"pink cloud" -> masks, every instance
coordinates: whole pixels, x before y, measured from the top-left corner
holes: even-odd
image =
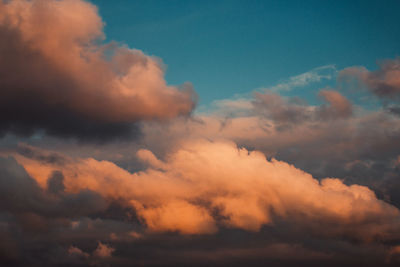
[[[0,2],[0,34],[4,41],[0,46],[0,73],[4,78],[0,83],[0,91],[1,119],[0,130],[28,134],[37,129],[42,129],[51,134],[80,137],[90,135],[94,138],[103,135],[117,135],[131,124],[142,120],[161,119],[168,119],[181,115],[188,115],[195,106],[195,94],[189,83],[180,88],[167,85],[164,76],[164,67],[159,59],[149,56],[138,50],[128,48],[115,43],[101,44],[104,38],[103,23],[95,6],[87,2],[79,0],[45,1],[40,0],[30,1],[21,1]],[[15,115],[6,117],[5,113]]]
[[[158,160],[150,151],[141,151],[138,155],[148,155],[143,159],[152,158],[156,168],[151,165],[144,171],[131,173],[107,161],[98,161],[92,158],[71,160],[65,165],[54,165],[50,162],[41,162],[16,154],[17,160],[38,183],[46,187],[45,179],[55,167],[63,173],[66,192],[73,193],[88,189],[98,193],[107,199],[119,200],[133,207],[150,231],[162,232],[169,231],[187,234],[204,234],[216,232],[219,224],[229,228],[236,228],[252,231],[258,231],[265,225],[273,225],[276,219],[281,218],[288,220],[297,221],[299,225],[307,225],[316,235],[346,235],[363,240],[396,238],[395,232],[399,229],[398,219],[400,215],[399,209],[378,199],[369,188],[359,185],[345,185],[341,180],[334,178],[326,178],[318,181],[309,174],[284,162],[273,159],[268,161],[262,153],[239,148],[232,142],[213,142],[202,140],[194,140],[184,143],[167,157],[165,161]],[[324,223],[331,226],[327,228],[323,227]]]

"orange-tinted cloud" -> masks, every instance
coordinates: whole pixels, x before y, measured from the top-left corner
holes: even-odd
[[[310,231],[320,235],[340,235],[363,240],[396,238],[395,234],[399,229],[400,210],[389,204],[377,199],[373,191],[364,186],[356,185],[346,186],[341,180],[334,178],[326,178],[318,181],[309,174],[284,162],[275,160],[267,160],[262,153],[239,148],[233,143],[224,141],[216,142],[201,140],[192,140],[175,149],[163,162],[147,151],[139,151],[140,158],[153,158],[147,161],[150,165],[145,171],[130,173],[110,162],[91,159],[76,159],[62,165],[56,165],[50,162],[34,160],[20,155],[16,155],[18,162],[23,165],[27,172],[43,186],[47,186],[45,180],[55,168],[64,174],[65,192],[75,193],[89,189],[108,199],[120,200],[135,208],[138,215],[151,231],[176,231],[185,234],[197,234],[214,233],[220,224],[228,228],[236,228],[252,231],[259,231],[262,226],[274,224],[276,220],[284,219],[294,221],[303,226],[311,227]],[[323,225],[330,225],[326,229]]]
[[[347,118],[352,115],[353,109],[352,105],[348,99],[342,95],[338,91],[332,90],[320,90],[319,94],[328,104],[323,105],[317,110],[318,114],[321,119],[343,118]]]
[[[172,118],[176,116],[189,114],[195,106],[195,95],[190,85],[184,85],[181,89],[167,85],[164,79],[164,68],[159,59],[145,55],[140,51],[127,48],[114,43],[106,44],[100,43],[104,39],[103,24],[94,5],[80,0],[71,0],[51,1],[41,0],[23,1],[0,1],[0,36],[2,40],[0,47],[0,89],[0,132],[11,131],[17,133],[30,134],[37,130],[43,130],[49,134],[86,139],[105,139],[129,134],[132,130],[132,124],[142,120]]]
[[[94,256],[100,258],[104,258],[111,257],[112,253],[116,250],[115,249],[111,247],[106,244],[104,244],[100,242],[98,242],[98,247],[96,249],[93,253]]]

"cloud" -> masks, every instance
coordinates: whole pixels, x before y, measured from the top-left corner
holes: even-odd
[[[258,150],[264,153],[268,157],[274,157],[280,160],[288,162],[320,179],[326,177],[336,177],[342,179],[347,184],[357,183],[372,188],[381,197],[400,208],[399,187],[400,169],[393,164],[398,159],[400,146],[397,141],[400,137],[399,118],[389,113],[384,109],[369,110],[352,103],[337,91],[325,90],[320,91],[319,95],[324,102],[319,105],[310,105],[300,98],[290,98],[271,93],[257,94],[243,113],[237,113],[232,116],[226,116],[225,107],[208,114],[201,114],[191,120],[184,120],[178,119],[171,123],[162,124],[148,123],[143,124],[143,138],[141,142],[157,155],[162,157],[181,143],[183,139],[193,139],[204,138],[215,141],[221,139],[231,140],[251,151]],[[164,142],[159,139],[160,134],[169,142]],[[227,106],[228,111],[235,105]]]
[[[50,173],[47,178],[48,186],[45,191],[39,184],[28,175],[23,167],[16,162],[12,157],[6,158],[0,157],[0,168],[2,172],[0,179],[0,192],[3,196],[0,206],[2,211],[7,211],[13,213],[31,216],[30,213],[36,214],[38,219],[42,218],[62,218],[72,216],[77,216],[94,214],[106,209],[108,204],[101,196],[89,190],[83,190],[76,194],[64,194],[64,178],[61,173],[55,171]],[[31,222],[27,221],[26,224],[27,227]],[[32,224],[36,223],[33,220]]]
[[[255,93],[255,98],[252,102],[254,106],[254,111],[258,116],[265,117],[272,120],[279,128],[282,128],[290,126],[294,124],[301,124],[307,122],[317,122],[321,120],[326,120],[345,119],[351,116],[353,107],[349,100],[348,100],[338,92],[333,90],[321,90],[318,95],[327,103],[317,107],[309,106],[305,102],[298,98],[285,98],[277,94],[271,93]]]
[[[247,263],[255,264],[281,262],[283,266],[295,266],[288,256],[298,264],[313,265],[333,263],[346,265],[363,256],[374,266],[388,260],[387,264],[395,266],[399,262],[396,252],[400,222],[400,211],[395,207],[377,198],[371,189],[357,184],[347,185],[337,178],[314,179],[310,174],[282,161],[266,158],[262,152],[248,150],[230,141],[213,141],[189,138],[173,145],[165,156],[161,157],[146,149],[138,150],[137,155],[146,167],[140,171],[129,172],[109,161],[67,156],[63,154],[25,145],[11,153],[9,158],[1,158],[4,164],[0,164],[2,175],[0,186],[4,191],[0,216],[0,240],[13,240],[17,245],[13,248],[11,243],[0,242],[0,247],[17,255],[23,251],[24,257],[12,256],[9,260],[25,265],[36,266],[64,264],[81,266],[89,264],[96,265],[128,266],[138,264],[154,266],[171,265],[186,265],[194,261],[194,265],[206,263],[236,266]],[[21,196],[10,194],[5,192],[19,192]],[[21,230],[25,239],[17,238]],[[18,186],[12,186],[12,181],[18,181]]]
[[[17,134],[30,135],[37,131],[42,131],[47,134],[63,137],[73,137],[83,140],[104,140],[129,136],[137,130],[136,122],[144,120],[161,120],[189,114],[195,106],[195,95],[190,85],[186,84],[179,88],[167,85],[164,79],[164,68],[159,59],[145,55],[140,51],[117,45],[116,43],[102,44],[101,40],[104,39],[103,24],[95,6],[87,2],[79,0],[45,1],[41,0],[29,1],[1,1],[0,6],[0,36],[3,41],[0,45],[0,122],[0,133],[12,132]]]
[[[75,260],[75,262],[69,263],[74,265],[77,264],[83,264],[91,266],[107,266],[109,265],[105,264],[104,260],[109,261],[112,256],[112,254],[115,250],[116,249],[112,247],[99,241],[97,246],[95,250],[90,254],[75,246],[70,246],[67,251],[69,258],[68,260]]]
[[[333,65],[326,65],[324,66],[318,67],[311,70],[302,74],[290,77],[289,79],[278,84],[277,85],[265,88],[267,90],[273,92],[278,92],[289,91],[295,88],[299,87],[303,87],[308,85],[312,83],[320,82],[323,80],[329,80],[333,78],[336,73],[336,67]]]
[[[388,99],[393,98],[400,98],[400,58],[395,58],[397,59],[383,61],[379,66],[379,69],[375,71],[369,71],[364,67],[353,67],[347,68],[343,70],[339,73],[339,80],[350,82],[355,80],[359,86],[363,86],[367,88],[374,94],[379,97]]]
[[[338,92],[333,90],[322,90],[318,94],[329,104],[322,105],[317,111],[317,116],[324,119],[347,118],[351,116],[353,111],[353,107],[349,100]]]
[[[372,93],[374,97],[376,97],[382,101],[386,112],[390,113],[399,117],[400,113],[400,58],[395,58],[397,59],[385,60],[380,63],[378,69],[374,71],[370,71],[364,67],[349,67],[339,72],[338,79],[345,87],[354,87],[358,89],[365,90]]]
[[[337,236],[360,240],[389,240],[398,238],[400,212],[397,208],[376,198],[374,192],[362,185],[345,185],[341,180],[334,178],[326,178],[319,181],[308,174],[284,162],[273,159],[269,162],[262,153],[241,148],[230,142],[213,142],[202,140],[190,140],[167,156],[162,167],[152,167],[140,172],[130,173],[110,162],[91,159],[76,159],[70,163],[62,166],[56,166],[64,175],[65,191],[70,194],[76,194],[83,190],[90,190],[109,200],[118,200],[131,205],[149,230],[155,232],[179,232],[183,234],[211,234],[216,232],[220,227],[256,231],[267,225],[273,225],[281,220],[290,221],[310,231],[313,235],[326,237]],[[44,187],[47,185],[41,180],[54,170],[53,164],[46,162],[40,163],[22,156],[15,155],[18,162],[23,165],[27,172]]]
[[[40,187],[27,173],[23,167],[17,163],[13,157],[0,157],[0,191],[1,195],[0,212],[0,264],[10,266],[49,266],[62,265],[75,266],[92,265],[101,266],[105,260],[109,261],[114,250],[112,246],[99,241],[108,240],[111,232],[119,236],[126,236],[125,242],[130,242],[132,233],[140,237],[140,229],[134,221],[124,222],[128,217],[124,212],[118,215],[118,207],[114,203],[110,203],[94,192],[89,190],[83,190],[76,194],[66,192],[63,188],[64,178],[60,172],[55,171],[51,173],[47,180],[49,184],[47,188]],[[93,251],[92,255],[84,251]],[[57,164],[54,160],[50,164]],[[58,181],[54,187],[54,180]]]
[[[94,252],[93,253],[94,256],[100,258],[106,258],[111,257],[112,253],[116,250],[115,249],[111,247],[106,244],[104,244],[100,242],[98,242],[98,246]]]
[[[85,258],[89,258],[90,255],[88,253],[84,252],[80,249],[74,246],[70,246],[68,250],[68,253],[73,256],[81,257],[87,259]]]
[[[317,94],[323,102],[319,105],[310,105],[300,98],[283,97],[277,93],[332,79],[337,74],[334,65],[323,66],[289,79],[263,93],[255,93],[253,99],[244,98],[216,101],[217,111],[188,117],[195,105],[195,95],[189,83],[179,87],[167,85],[164,78],[165,68],[160,60],[114,42],[104,43],[103,23],[94,5],[81,0],[31,1],[1,1],[0,3],[0,108],[0,132],[27,135],[38,133],[43,139],[25,139],[31,145],[21,144],[14,150],[7,137],[0,142],[0,264],[25,266],[92,265],[133,266],[221,265],[226,266],[260,265],[353,266],[362,263],[373,266],[398,265],[400,232],[399,164],[400,134],[398,111],[398,59],[385,61],[377,72],[356,66],[340,72],[339,80],[354,80],[384,101],[384,109],[371,111],[355,105],[337,90],[323,89]],[[48,136],[72,137],[81,141],[108,141],[119,137],[119,142],[108,142],[99,146],[92,143],[53,138]],[[128,138],[137,132],[140,127],[142,133],[133,141]]]
[[[130,266],[134,264],[161,266],[218,264],[232,266],[282,263],[282,266],[357,265],[361,259],[369,262],[370,266],[380,266],[388,258],[392,266],[398,265],[398,254],[389,254],[398,244],[398,218],[395,198],[399,187],[395,185],[398,155],[398,118],[382,112],[362,112],[355,107],[355,112],[349,117],[325,120],[307,120],[278,131],[268,116],[255,116],[233,117],[221,128],[221,119],[212,115],[161,123],[152,122],[145,126],[143,134],[146,138],[134,142],[110,143],[102,146],[58,141],[54,143],[51,139],[31,140],[32,146],[22,144],[14,150],[1,150],[7,160],[1,166],[4,207],[0,214],[0,245],[11,260],[26,266],[108,264],[112,266]],[[95,259],[92,255],[100,242],[116,249],[110,258]],[[380,194],[376,197],[366,184],[373,188],[384,181],[390,197]],[[67,254],[71,245],[91,255],[88,259]],[[314,111],[330,103],[310,107]],[[18,186],[11,186],[10,181],[21,181]],[[306,172],[316,173],[319,179],[313,178]],[[234,140],[240,144],[239,149],[233,142],[221,140]],[[140,238],[132,237],[131,232],[139,233]],[[6,155],[13,155],[19,163],[14,161]],[[57,152],[45,150],[52,146]]]

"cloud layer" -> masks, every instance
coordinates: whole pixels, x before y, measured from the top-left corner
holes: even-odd
[[[200,234],[215,233],[219,226],[242,229],[249,231],[259,231],[263,225],[273,225],[275,217],[309,225],[324,223],[331,225],[329,230],[317,227],[311,230],[323,235],[346,235],[362,240],[369,240],[377,238],[396,238],[395,232],[399,230],[399,210],[392,206],[376,198],[375,194],[366,187],[357,185],[347,186],[337,178],[326,178],[319,181],[308,174],[286,163],[275,160],[268,161],[262,153],[254,151],[250,152],[229,142],[212,142],[199,140],[188,142],[167,157],[165,162],[158,160],[149,150],[139,150],[138,156],[149,164],[149,169],[132,174],[110,162],[91,159],[83,159],[71,160],[63,164],[29,158],[18,155],[17,159],[44,190],[49,190],[49,178],[56,170],[62,173],[65,192],[75,194],[88,190],[97,193],[106,199],[122,201],[134,208],[149,230],[159,232],[169,231],[187,234]]]
[[[157,158],[151,151],[143,149],[137,152],[137,156],[147,167],[141,171],[129,172],[109,161],[71,157],[25,145],[10,153],[8,158],[0,157],[2,199],[1,216],[2,251],[11,251],[1,260],[16,264],[42,265],[56,263],[128,266],[136,262],[150,261],[146,255],[156,255],[159,261],[147,262],[148,266],[175,265],[185,265],[197,258],[200,265],[205,260],[218,264],[260,263],[279,261],[285,266],[294,266],[286,257],[290,255],[291,259],[304,264],[347,264],[352,262],[348,257],[370,253],[368,257],[371,264],[386,261],[388,265],[397,263],[396,243],[399,239],[400,217],[399,209],[377,198],[373,191],[364,186],[344,184],[340,179],[334,178],[315,179],[309,174],[287,163],[273,159],[269,160],[260,152],[238,147],[230,141],[211,141],[199,139],[185,141],[174,149],[163,159]],[[22,232],[27,240],[32,240],[37,233],[41,234],[42,253],[36,253],[33,245],[14,237]],[[215,247],[215,254],[202,249],[210,245]],[[175,242],[174,250],[167,252],[170,242]],[[49,244],[56,239],[59,245],[53,249]],[[232,239],[239,238],[239,243],[230,243]],[[341,252],[346,245],[349,252]]]

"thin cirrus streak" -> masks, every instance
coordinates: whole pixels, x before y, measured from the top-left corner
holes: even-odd
[[[329,80],[333,79],[336,74],[337,70],[334,65],[324,65],[326,66],[321,66],[313,69],[307,72],[294,76],[290,77],[289,79],[282,82],[276,85],[259,89],[262,90],[267,90],[273,92],[281,92],[290,91],[296,88],[303,87],[307,86],[313,83],[317,83],[325,80]]]

